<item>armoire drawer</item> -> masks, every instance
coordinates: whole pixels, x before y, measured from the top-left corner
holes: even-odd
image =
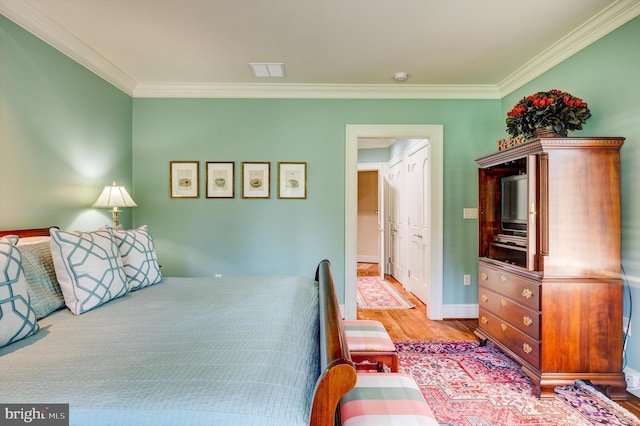
[[[514,326],[534,339],[540,340],[540,312],[528,308],[516,303],[511,299],[482,287],[479,292],[479,307],[493,314],[499,318]]]
[[[539,340],[534,339],[520,331],[516,328],[485,310],[479,309],[479,327],[491,336],[511,350],[515,354],[535,368],[540,369],[540,354],[541,344]]]
[[[481,288],[485,288],[497,293],[504,295],[525,306],[529,307],[534,310],[540,310],[540,287],[539,283],[508,272],[496,270],[480,263],[479,270],[479,284]]]

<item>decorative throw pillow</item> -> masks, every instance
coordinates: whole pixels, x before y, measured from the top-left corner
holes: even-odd
[[[32,306],[38,319],[42,318],[59,309],[65,306],[64,298],[59,284],[57,280],[51,253],[51,246],[50,239],[48,236],[45,241],[34,243],[24,243],[25,239],[20,239],[18,246],[22,259],[22,263],[27,284],[27,288],[30,298]]]
[[[161,282],[162,278],[153,240],[148,231],[148,227],[145,225],[133,230],[123,230],[112,228],[109,229],[118,245],[120,253],[122,257],[124,268],[129,284],[130,290],[137,290]]]
[[[51,252],[57,279],[63,294],[66,305],[74,315],[79,315],[120,296],[124,295],[128,290],[126,277],[117,245],[108,231],[82,232],[65,232],[55,228],[50,228]]]
[[[33,334],[38,330],[36,315],[30,304],[25,277],[22,269],[20,253],[16,246],[7,239],[0,239],[0,347],[7,345]]]

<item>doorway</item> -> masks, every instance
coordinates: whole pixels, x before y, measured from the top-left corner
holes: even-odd
[[[358,192],[357,245],[357,262],[374,263],[378,265],[379,277],[383,281],[386,270],[385,260],[386,256],[385,225],[385,193],[384,188],[385,182],[382,164],[374,163],[358,164]]]
[[[357,242],[357,228],[358,138],[382,138],[425,139],[429,140],[429,155],[430,161],[428,186],[431,198],[427,239],[431,248],[428,252],[430,269],[428,270],[430,286],[428,290],[430,303],[427,309],[427,316],[431,319],[442,319],[442,313],[443,235],[443,126],[439,125],[346,125],[345,177],[346,175],[345,202],[345,318],[352,319],[356,318],[357,304],[356,290]]]

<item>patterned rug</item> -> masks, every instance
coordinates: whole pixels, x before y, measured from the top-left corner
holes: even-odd
[[[407,301],[401,294],[388,283],[375,276],[365,276],[363,277],[357,277],[357,307],[360,309],[405,309],[414,308],[415,306]]]
[[[541,400],[532,395],[532,383],[515,362],[491,343],[479,348],[475,341],[451,341],[446,342],[398,342],[400,372],[410,374],[414,377],[440,425],[507,426],[525,425],[554,426],[558,425],[567,426],[615,425],[636,426],[640,425],[638,418],[589,386],[578,380],[574,386],[556,387],[556,398]]]

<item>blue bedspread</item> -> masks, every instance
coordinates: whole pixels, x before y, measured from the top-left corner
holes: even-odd
[[[314,386],[319,373],[318,357],[318,287],[310,278],[275,276],[269,277],[189,278],[167,278],[161,284],[133,292],[75,318],[66,308],[39,321],[40,331],[35,335],[0,350],[0,403],[69,403],[71,425],[308,425]]]

